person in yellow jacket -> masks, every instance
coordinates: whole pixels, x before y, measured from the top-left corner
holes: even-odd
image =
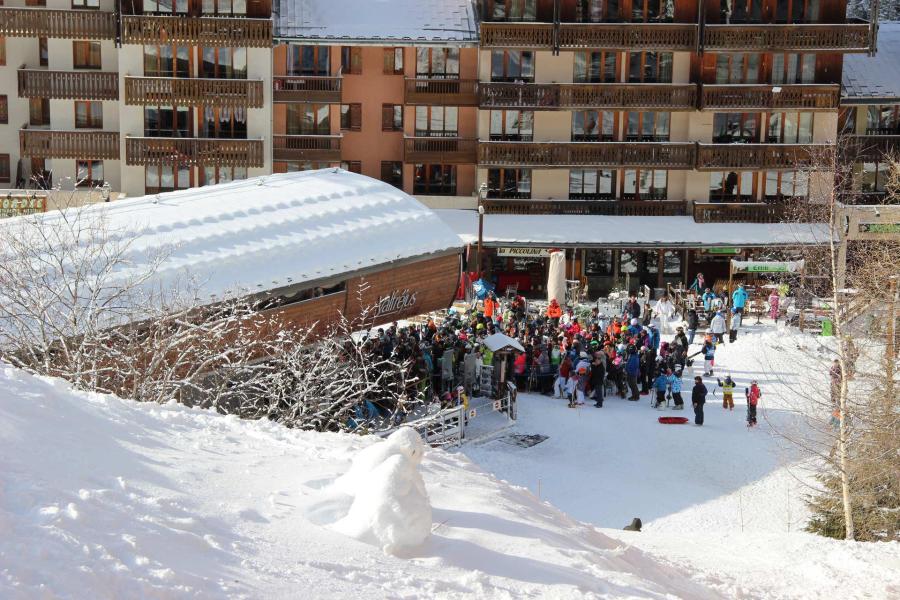
[[[717,380],[719,385],[723,390],[723,407],[724,409],[733,411],[734,407],[733,395],[735,387],[736,387],[734,382],[728,374],[723,382],[722,380]]]

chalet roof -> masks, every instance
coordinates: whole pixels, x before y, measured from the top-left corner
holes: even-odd
[[[477,45],[478,33],[475,9],[472,0],[277,0],[274,5],[274,38],[317,41],[350,42],[400,44],[454,43],[472,45]]]
[[[900,22],[882,22],[879,27],[877,42],[877,53],[873,58],[865,54],[844,54],[842,85],[842,104],[900,103]]]

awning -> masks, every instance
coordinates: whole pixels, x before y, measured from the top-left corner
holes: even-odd
[[[517,340],[501,333],[496,333],[484,339],[483,343],[487,348],[493,352],[506,351],[512,351],[525,352],[525,350]]]

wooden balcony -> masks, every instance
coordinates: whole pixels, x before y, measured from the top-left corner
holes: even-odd
[[[279,161],[322,162],[339,162],[341,158],[341,144],[342,136],[338,135],[281,135],[275,134],[273,138],[273,160]]]
[[[273,80],[273,102],[297,102],[328,103],[337,104],[341,102],[342,78],[327,76],[275,76]]]
[[[900,149],[900,135],[849,135],[842,138],[842,150],[849,161],[867,160],[878,160],[883,159],[885,154],[897,153]]]
[[[119,160],[119,132],[85,130],[71,131],[36,129],[24,128],[20,129],[20,154],[27,157],[53,159],[92,160]]]
[[[693,207],[693,217],[696,223],[772,223],[781,222],[786,216],[784,206],[780,204],[758,203],[702,203],[694,202]]]
[[[184,44],[223,47],[239,47],[270,48],[272,44],[272,21],[268,19],[229,17],[161,16],[127,15],[121,17],[121,35],[123,44]]]
[[[404,155],[403,162],[415,164],[475,164],[477,155],[477,140],[454,137],[404,137]]]
[[[478,80],[462,79],[416,78],[405,78],[405,88],[404,103],[412,105],[439,105],[462,106],[478,106]]]
[[[692,23],[563,23],[559,25],[558,43],[561,50],[600,49],[612,49],[633,51],[644,50],[685,51],[693,52],[697,50],[698,42],[698,26]]]
[[[662,169],[694,169],[696,144],[692,143],[651,142],[512,142],[478,141],[478,166],[483,167],[524,167],[547,168],[590,167],[650,167]]]
[[[629,216],[684,216],[686,212],[686,203],[680,200],[672,201],[580,200],[551,200],[487,199],[482,202],[487,214],[513,214],[528,215],[539,214]]]
[[[114,39],[116,35],[116,18],[113,12],[90,10],[67,10],[49,9],[41,7],[27,8],[0,7],[0,37],[34,37],[84,39]]]
[[[194,166],[249,167],[262,167],[264,163],[264,148],[262,139],[175,138],[153,137],[125,137],[126,165],[137,165],[177,164]]]
[[[701,95],[701,110],[732,111],[765,111],[786,109],[808,111],[833,111],[838,109],[840,102],[840,84],[812,84],[784,85],[779,86],[767,85],[709,85],[703,84]]]
[[[549,48],[553,46],[554,32],[554,25],[550,23],[506,22],[481,22],[480,27],[480,44],[482,48]]]
[[[506,83],[480,83],[479,88],[479,106],[486,109],[495,108],[517,108],[539,110],[607,108],[652,110],[685,111],[695,110],[697,103],[697,87],[693,84],[635,84],[613,83],[558,84]]]
[[[727,169],[729,170],[778,169],[792,170],[798,167],[811,164],[822,158],[833,146],[826,144],[817,144],[719,143],[709,144],[699,143],[697,147],[697,170],[708,171]]]
[[[703,48],[707,51],[735,51],[766,52],[779,51],[856,53],[869,52],[871,41],[869,23],[855,23],[815,24],[775,24],[753,25],[740,24],[724,25],[704,25]]]
[[[144,106],[149,105],[212,106],[238,108],[259,108],[263,106],[264,93],[262,80],[190,78],[146,77],[125,76],[125,104],[133,106]]]
[[[22,98],[42,98],[72,100],[118,100],[118,73],[112,72],[86,71],[54,71],[20,68],[18,72],[18,96]]]

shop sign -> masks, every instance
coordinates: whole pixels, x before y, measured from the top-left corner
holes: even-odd
[[[710,254],[733,254],[735,255],[741,252],[741,248],[725,247],[723,248],[709,248],[704,250],[705,253]]]
[[[550,256],[550,249],[546,248],[538,248],[522,247],[518,248],[514,247],[499,247],[497,250],[497,256],[502,257],[524,257],[547,258]]]
[[[900,234],[900,223],[859,223],[859,233],[873,233],[896,234]]]
[[[396,313],[415,306],[417,299],[417,292],[412,292],[408,289],[394,290],[390,294],[380,297],[377,303],[375,317],[381,317]]]
[[[781,262],[773,261],[771,262],[743,261],[731,260],[732,273],[781,273],[796,272],[802,270],[804,265],[804,261],[789,261]]]
[[[27,196],[21,195],[17,196],[9,195],[4,196],[0,196],[0,218],[12,217],[21,215],[32,214],[46,211],[47,204],[47,200],[46,196],[37,196],[33,195]]]

